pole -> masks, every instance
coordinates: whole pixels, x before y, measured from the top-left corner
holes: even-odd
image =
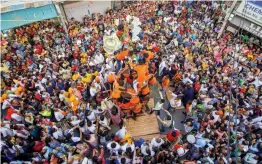
[[[235,7],[236,3],[239,1],[236,0],[234,1],[233,2],[231,6],[224,19],[224,21],[219,33],[217,37],[217,39],[219,39],[224,31],[225,28],[227,23],[228,19],[232,12]]]
[[[57,3],[55,2],[54,4],[58,14],[60,18],[60,20],[65,31],[68,36],[68,31],[65,23],[65,19],[60,9],[59,3]]]

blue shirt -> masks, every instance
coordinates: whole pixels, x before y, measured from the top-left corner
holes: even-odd
[[[197,38],[196,34],[192,34],[192,39],[195,41]]]
[[[138,35],[139,38],[142,39],[144,38],[144,35],[141,31]]]
[[[141,147],[141,145],[146,141],[142,138],[139,138],[139,140],[136,140],[134,141],[135,147]]]

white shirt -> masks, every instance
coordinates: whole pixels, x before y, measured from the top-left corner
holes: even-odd
[[[110,141],[107,145],[107,147],[110,151],[111,152],[118,153],[118,151],[120,148],[120,146],[117,142],[113,141],[111,143]],[[114,148],[111,147],[111,144],[114,143],[116,144],[116,147]]]
[[[77,142],[79,142],[81,140],[80,137],[71,137],[72,141]]]
[[[14,136],[14,135],[13,131],[6,127],[2,127],[1,126],[0,131],[4,138],[8,136]]]
[[[185,78],[181,81],[185,84],[188,83],[193,84],[193,82],[187,77],[188,78]]]
[[[134,151],[135,147],[134,143],[130,144],[126,143],[122,146],[121,145],[121,150],[124,152],[126,152],[126,150],[129,146],[130,147],[132,152]]]
[[[158,143],[156,142],[156,138],[153,138],[151,141],[150,145],[151,149],[155,148],[155,147],[159,148],[163,143],[164,145],[164,143],[163,139],[160,139],[160,143]]]
[[[116,135],[119,139],[123,139],[125,136],[126,132],[126,128],[124,127],[123,127],[118,131],[117,130]]]
[[[143,143],[141,146],[141,153],[145,156],[147,156],[148,155],[146,151],[146,150],[148,146],[149,145],[147,145]],[[151,150],[153,149],[150,148],[151,156],[154,156],[155,154],[155,152]]]
[[[57,131],[53,133],[53,137],[56,139],[59,139],[59,137],[63,137],[63,133],[62,133],[61,129],[58,129]]]
[[[88,129],[91,133],[95,133],[96,129],[96,124],[92,124],[92,126],[88,127]]]
[[[22,121],[23,119],[23,117],[15,113],[13,113],[12,115],[11,113],[11,118],[17,120],[18,121]]]
[[[106,117],[105,116],[103,121],[100,120],[99,122],[101,126],[106,127],[108,126],[108,121]]]
[[[159,111],[161,108],[162,110],[162,108],[164,104],[165,103],[161,103],[160,101],[158,102],[157,103],[153,109],[154,110]]]
[[[93,98],[95,96],[97,92],[95,87],[91,87],[90,90],[90,94]]]
[[[64,118],[64,116],[61,110],[54,112],[55,117],[57,121],[59,121]]]
[[[88,120],[91,121],[95,121],[96,120],[95,113],[92,111],[90,115],[88,116],[87,117]]]

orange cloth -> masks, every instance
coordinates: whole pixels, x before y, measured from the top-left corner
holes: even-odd
[[[165,77],[162,79],[162,88],[166,89],[167,88],[168,88],[170,82],[169,78]]]
[[[138,76],[137,79],[138,82],[143,82],[147,80],[148,69],[148,65],[138,65],[136,66],[135,66],[134,70],[137,71]]]
[[[119,90],[115,90],[111,93],[111,97],[115,98],[116,99],[120,98],[121,94],[121,91]]]
[[[147,95],[150,91],[149,87],[148,86],[142,89],[142,95]]]
[[[136,97],[131,98],[130,103],[134,104],[138,104],[140,101],[139,97],[135,96]]]
[[[220,117],[222,117],[224,113],[223,113],[222,109],[219,109],[217,113]]]
[[[109,83],[113,83],[114,81],[114,75],[110,74],[107,79]]]
[[[142,108],[142,104],[139,103],[138,106],[137,104],[133,110],[134,113],[138,113],[141,112]]]
[[[147,51],[143,50],[142,52],[143,54],[146,53],[148,54],[148,58],[147,56],[146,60],[148,63],[152,58],[153,60],[154,54],[154,53],[150,51]]]
[[[156,78],[151,74],[150,76],[149,74],[148,82],[150,85],[154,85],[156,82]]]
[[[122,51],[115,57],[119,60],[124,60],[126,56],[128,56],[129,51],[127,50],[123,51]]]

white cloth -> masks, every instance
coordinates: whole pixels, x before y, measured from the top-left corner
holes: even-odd
[[[107,149],[111,152],[114,153],[118,153],[118,151],[121,147],[117,142],[113,141],[111,143],[110,141],[107,145]],[[116,147],[114,148],[111,147],[111,144],[114,143],[116,144]]]
[[[11,113],[11,118],[17,120],[18,121],[22,121],[23,119],[23,117],[15,113],[13,113],[12,115]]]
[[[55,117],[57,121],[59,121],[64,118],[64,116],[61,110],[54,112]]]
[[[160,100],[158,103],[157,101],[157,103],[153,109],[154,110],[158,111],[161,110],[164,104],[163,102],[162,104]]]
[[[126,152],[126,149],[130,147],[132,152],[134,151],[135,147],[134,143],[130,144],[126,143],[125,144],[121,146],[121,150],[124,152]]]
[[[151,141],[150,145],[151,149],[155,148],[155,147],[159,148],[163,143],[164,145],[164,143],[163,139],[159,138],[160,139],[160,143],[159,143],[155,140],[158,138],[153,138]]]
[[[116,132],[116,136],[120,139],[123,139],[125,137],[126,133],[127,132],[125,127],[122,127],[121,129]]]
[[[148,146],[148,144],[147,146],[144,142],[141,146],[141,152],[144,156],[148,156],[148,152],[147,154],[146,150]],[[152,156],[156,155],[155,154],[155,152],[149,147],[151,155]]]
[[[88,130],[92,133],[95,133],[96,129],[96,124],[91,123],[93,124],[89,127],[88,126]]]
[[[141,31],[141,28],[139,27],[141,24],[140,20],[138,19],[140,18],[134,17],[133,16],[133,21],[131,23],[133,28],[132,31],[132,41],[135,42],[140,40],[140,37],[139,39],[138,35]]]
[[[2,127],[1,126],[0,131],[4,138],[8,136],[14,136],[14,135],[13,131],[6,127]]]
[[[95,113],[92,111],[90,115],[88,116],[87,117],[88,120],[91,121],[95,121],[96,119]]]

